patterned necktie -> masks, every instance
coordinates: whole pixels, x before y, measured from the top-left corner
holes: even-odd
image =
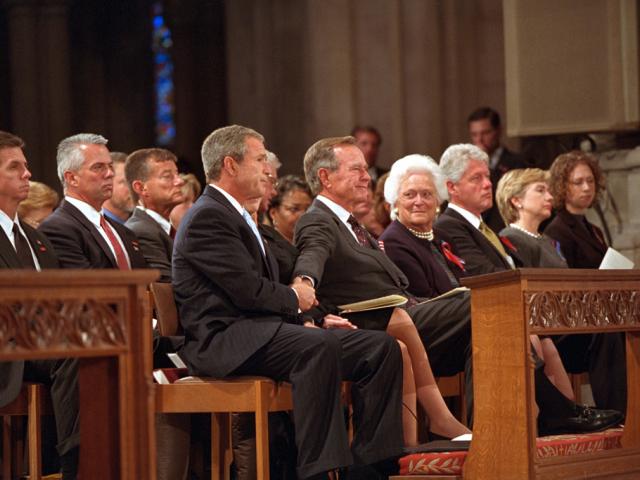
[[[359,223],[353,215],[350,215],[347,221],[350,224],[358,242],[360,245],[366,248],[375,248],[372,244],[370,240],[369,234],[365,228]]]
[[[263,255],[266,257],[265,249],[263,241],[258,229],[257,225],[247,210],[243,210],[242,215],[244,219],[252,231],[261,248]]]
[[[505,259],[509,258],[506,251],[503,246],[500,240],[493,230],[489,227],[483,222],[481,222],[479,227],[479,231],[485,236],[500,253]],[[511,265],[511,262],[508,263]],[[513,268],[513,266],[510,267]]]
[[[452,287],[456,288],[460,286],[458,281],[448,266],[444,257],[434,243],[430,241],[429,244],[434,257],[438,263],[443,269],[451,283]]]
[[[23,236],[17,224],[13,223],[13,229],[14,239],[16,252],[19,260],[23,268],[28,269],[36,269],[31,250],[28,243],[27,239]]]
[[[130,267],[123,249],[120,243],[116,237],[111,227],[105,219],[103,215],[100,215],[100,224],[106,234],[113,249],[115,254],[117,265],[120,270],[130,270]]]

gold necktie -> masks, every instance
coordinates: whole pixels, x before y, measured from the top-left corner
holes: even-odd
[[[479,226],[480,231],[492,244],[502,255],[505,259],[508,258],[507,252],[505,250],[500,240],[496,234],[482,221]]]

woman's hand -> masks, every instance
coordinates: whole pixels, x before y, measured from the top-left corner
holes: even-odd
[[[353,329],[357,329],[358,327],[351,323],[348,319],[333,314],[329,314],[324,317],[324,321],[323,328],[332,328]]]

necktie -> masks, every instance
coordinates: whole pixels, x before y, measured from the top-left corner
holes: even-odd
[[[443,269],[451,283],[453,288],[460,287],[459,283],[454,275],[448,266],[444,257],[433,242],[429,242],[430,248],[433,254],[433,255],[437,262]]]
[[[171,224],[169,234],[170,238],[175,239],[176,231],[176,229]]]
[[[254,221],[250,214],[246,210],[242,210],[242,215],[244,219],[251,229],[259,244],[261,248],[263,254],[266,257],[264,244],[256,223]]]
[[[353,215],[350,215],[347,221],[350,224],[358,242],[360,245],[366,248],[375,248],[372,244],[370,240],[369,234],[365,228],[359,223]]]
[[[505,259],[509,258],[500,240],[496,234],[483,222],[481,222],[479,228],[480,232],[485,236],[500,253]]]
[[[23,236],[17,224],[13,223],[13,229],[14,239],[16,252],[19,260],[23,268],[28,269],[36,269],[31,250],[28,243],[27,239]]]
[[[123,249],[120,243],[116,237],[111,227],[106,220],[102,214],[100,217],[100,224],[106,234],[109,241],[113,248],[115,254],[117,265],[120,270],[130,270],[130,267]]]

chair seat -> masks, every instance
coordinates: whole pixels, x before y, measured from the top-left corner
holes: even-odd
[[[220,379],[209,377],[190,376],[182,378],[171,384],[156,384],[156,411],[166,413],[227,412],[255,412],[258,398],[261,394],[266,400],[266,411],[277,411],[290,410],[292,406],[292,398],[291,385],[286,383],[278,383],[266,377],[252,377],[248,376]],[[185,402],[186,397],[189,401]]]
[[[576,435],[563,435],[540,437],[536,440],[538,457],[544,458],[558,456],[567,456],[592,453],[621,447],[622,428],[614,428],[601,432]],[[459,452],[442,452],[420,453],[404,456],[399,461],[400,469],[399,476],[406,476],[430,478],[429,475],[462,475],[464,463],[467,455],[466,451]],[[504,452],[506,458],[510,452]]]

